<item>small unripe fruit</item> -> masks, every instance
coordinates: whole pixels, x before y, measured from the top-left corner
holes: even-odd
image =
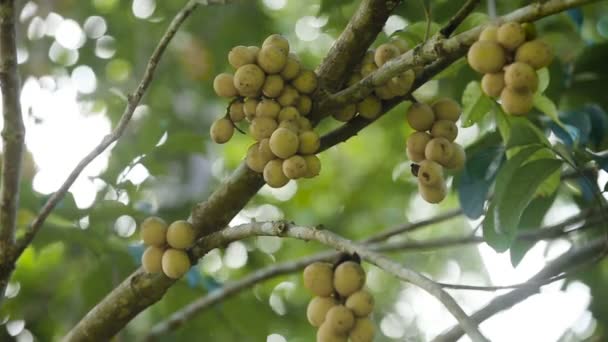
[[[307,171],[305,175],[303,176],[306,178],[312,178],[318,175],[319,175],[321,168],[321,163],[319,159],[316,155],[310,155],[302,157],[305,159],[307,166]]]
[[[237,69],[242,66],[247,64],[251,64],[255,63],[256,58],[257,54],[257,51],[249,48],[245,46],[237,46],[232,48],[228,55],[228,60],[231,66]]]
[[[447,168],[453,170],[459,170],[463,168],[466,161],[466,153],[463,147],[460,145],[456,143],[452,143],[453,149],[453,155],[452,157],[445,166]]]
[[[163,246],[166,242],[166,237],[167,225],[165,221],[158,217],[148,217],[141,223],[140,230],[140,236],[143,241],[145,245],[152,246]]]
[[[498,43],[484,40],[475,42],[470,48],[467,55],[467,59],[470,66],[479,73],[495,73],[500,71],[504,65],[506,61],[505,51]]]
[[[458,120],[462,111],[460,105],[454,100],[450,98],[443,98],[436,101],[432,104],[432,109],[435,115],[436,120],[448,120],[454,122]]]
[[[281,93],[284,86],[284,82],[282,77],[278,75],[270,75],[266,77],[262,90],[262,93],[267,97],[274,98],[278,97]]]
[[[243,102],[238,101],[230,103],[229,112],[230,120],[233,122],[238,122],[242,121],[245,117],[244,106]]]
[[[287,55],[279,48],[272,45],[262,46],[257,56],[257,63],[266,73],[270,74],[274,74],[278,73],[285,67],[287,60]]]
[[[380,100],[376,96],[370,95],[357,104],[357,109],[360,115],[364,118],[370,120],[374,119],[379,116],[382,110],[382,104]]]
[[[536,92],[538,85],[538,77],[535,70],[529,64],[521,62],[516,62],[511,64],[505,68],[504,77],[504,81],[506,86],[514,90],[521,91],[525,91]]]
[[[300,116],[297,120],[299,126],[301,131],[305,131],[312,130],[312,125],[308,119],[304,117]]]
[[[532,92],[528,91],[519,91],[511,89],[507,87],[501,92],[500,101],[501,99],[501,106],[505,112],[515,115],[525,115],[532,109],[533,105],[533,100],[534,96]]]
[[[234,132],[234,125],[229,119],[225,118],[220,118],[213,122],[210,128],[210,135],[213,141],[219,144],[227,143],[231,138]]]
[[[447,193],[447,189],[445,183],[441,182],[438,186],[434,187],[425,186],[421,183],[418,184],[418,189],[421,196],[424,200],[430,203],[435,204],[440,202],[446,197]]]
[[[520,46],[524,42],[526,37],[525,32],[520,24],[516,22],[508,22],[503,24],[498,28],[497,33],[497,42],[505,48],[509,50],[513,50]]]
[[[296,101],[296,107],[300,114],[305,116],[309,114],[311,112],[312,106],[312,101],[310,97],[305,95],[301,95]]]
[[[349,335],[350,342],[373,342],[375,330],[374,326],[372,322],[369,318],[360,318],[355,321],[354,326],[350,332]]]
[[[282,159],[286,159],[290,157],[295,154],[298,150],[299,144],[299,140],[297,135],[292,131],[286,128],[277,128],[272,134],[270,138],[270,148],[274,155]]]
[[[501,93],[505,86],[504,75],[503,71],[498,73],[488,74],[484,74],[481,81],[481,85],[483,92],[487,95],[491,97],[499,97]]]
[[[262,47],[271,46],[273,46],[279,49],[283,54],[288,55],[289,51],[289,43],[287,39],[281,35],[279,34],[272,34],[265,39],[262,45]]]
[[[287,59],[287,61],[284,68],[283,69],[280,74],[281,76],[284,80],[291,80],[295,78],[299,73],[301,68],[300,62],[296,55],[290,53]]]
[[[344,334],[340,334],[334,331],[332,325],[323,323],[319,328],[317,332],[316,338],[316,342],[348,342],[348,336]]]
[[[418,175],[418,179],[420,183],[426,186],[433,187],[437,186],[444,181],[443,178],[443,167],[439,164],[433,161],[429,160],[423,160],[419,165]]]
[[[354,104],[350,104],[335,112],[334,112],[332,116],[337,120],[339,121],[346,122],[352,119],[355,115],[357,110],[357,106]]]
[[[430,130],[435,120],[435,115],[431,107],[426,104],[422,103],[413,103],[409,108],[406,114],[406,118],[410,126],[417,131],[425,131]]]
[[[415,155],[421,155],[424,159],[424,154],[425,148],[427,144],[432,138],[428,133],[424,132],[413,132],[407,139],[406,146],[407,144],[407,150]]]
[[[257,141],[267,138],[269,138],[276,129],[278,125],[275,119],[265,117],[257,117],[252,120],[249,129],[250,135]]]
[[[238,68],[235,73],[234,78],[234,86],[238,91],[241,96],[257,97],[260,92],[265,80],[265,75],[261,68],[254,64],[247,64]]]
[[[281,110],[281,106],[275,101],[271,99],[265,99],[267,98],[261,100],[258,104],[256,108],[256,117],[260,118],[261,117],[266,117],[274,119],[278,118],[279,111]]]
[[[162,257],[164,252],[163,248],[155,246],[148,246],[144,252],[141,259],[143,268],[147,273],[159,273],[162,269]]]
[[[547,66],[552,62],[553,56],[552,48],[548,44],[543,41],[537,39],[525,43],[520,46],[516,51],[515,60],[519,62],[527,63],[535,69],[540,69]]]
[[[278,116],[278,120],[281,122],[289,120],[289,121],[293,121],[298,120],[296,119],[300,117],[300,114],[296,108],[292,106],[287,106],[289,107],[284,107],[279,111]]]
[[[400,54],[402,54],[408,51],[409,50],[409,46],[408,42],[404,39],[396,37],[392,37],[394,38],[391,38],[390,43],[399,49]]]
[[[362,65],[360,73],[362,77],[365,77],[374,72],[378,69],[378,68],[374,62],[370,63],[367,63]]]
[[[162,260],[162,269],[164,274],[168,277],[174,279],[178,279],[188,272],[191,266],[188,256],[185,251],[177,249],[168,249],[163,253]]]
[[[234,81],[234,75],[227,73],[219,73],[215,78],[213,82],[213,86],[214,90],[218,96],[225,97],[233,97],[238,95],[237,89],[235,88]]]
[[[310,302],[307,307],[307,318],[310,324],[315,327],[319,327],[325,320],[327,312],[334,306],[338,305],[338,302],[334,298],[330,297],[323,297],[315,296]]]
[[[174,248],[179,249],[186,249],[192,246],[194,242],[196,235],[195,231],[192,225],[188,222],[183,220],[173,222],[168,228],[166,237],[169,245]]]
[[[488,25],[488,26],[484,28],[480,35],[478,39],[480,41],[497,41],[497,35],[498,27],[495,25]]]
[[[247,119],[250,121],[255,117],[258,103],[259,101],[255,98],[246,98],[243,105],[243,110],[245,114]]]
[[[458,134],[458,129],[456,125],[453,121],[447,120],[437,120],[433,125],[431,129],[431,135],[435,138],[439,137],[443,137],[450,141],[454,141]]]
[[[386,43],[380,45],[376,50],[374,56],[374,61],[376,66],[380,67],[390,60],[400,55],[399,49],[395,46],[391,44]]]
[[[367,290],[361,290],[354,293],[347,298],[345,305],[347,308],[351,310],[356,317],[365,317],[369,315],[373,311],[374,303],[374,298]]]
[[[285,85],[282,92],[277,99],[280,105],[284,107],[289,106],[293,106],[300,95],[299,93],[293,86],[289,85]]]
[[[344,334],[351,330],[354,325],[355,321],[354,315],[352,311],[342,305],[337,305],[331,308],[330,308],[326,315],[324,324],[325,323],[330,325],[334,331],[340,334]]]
[[[310,94],[316,89],[317,85],[317,76],[314,71],[308,70],[302,70],[298,76],[292,81],[292,85],[301,93],[306,94]]]
[[[366,279],[364,270],[358,263],[351,261],[346,261],[337,266],[334,272],[334,286],[337,292],[343,297],[347,297],[362,288]]]
[[[396,94],[392,92],[392,90],[385,84],[386,85],[379,86],[374,89],[374,93],[379,99],[383,100],[387,100],[392,98],[396,96]]]
[[[301,155],[295,155],[290,157],[283,161],[282,165],[283,173],[290,179],[296,179],[301,178],[305,176],[307,172],[307,165],[306,161]]]
[[[317,152],[320,146],[320,139],[317,133],[313,131],[304,131],[299,134],[299,147],[298,152],[305,155],[310,154]]]
[[[441,137],[430,139],[430,141],[427,144],[425,150],[425,158],[428,160],[434,161],[442,165],[446,165],[452,157],[453,153],[453,148],[451,142],[445,138]]]
[[[268,162],[264,168],[263,173],[263,177],[265,181],[270,187],[277,188],[283,187],[285,185],[289,182],[289,178],[285,175],[282,169],[282,161],[279,159],[275,159]]]
[[[410,91],[413,84],[415,80],[415,74],[414,70],[410,69],[392,78],[387,83],[388,87],[392,93],[398,96],[402,96],[406,95]]]
[[[330,296],[334,292],[333,281],[334,275],[331,264],[323,262],[316,262],[309,265],[304,269],[303,274],[304,287],[317,296],[326,297]]]

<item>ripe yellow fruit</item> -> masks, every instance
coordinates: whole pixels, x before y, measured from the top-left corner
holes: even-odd
[[[430,130],[435,120],[435,115],[431,107],[426,104],[422,103],[413,103],[409,108],[406,113],[406,117],[407,121],[411,127],[417,131],[425,131]]]
[[[307,165],[306,161],[302,156],[298,155],[294,155],[284,160],[282,164],[283,173],[290,179],[296,179],[301,178],[305,176],[307,172]]]
[[[280,72],[285,66],[287,62],[287,55],[278,47],[274,45],[268,45],[262,47],[259,52],[257,56],[257,63],[266,73],[271,74],[276,74]]]
[[[229,108],[229,112],[230,120],[233,122],[238,122],[242,121],[245,117],[244,109],[244,105],[243,102],[239,101],[235,101],[230,104]]]
[[[502,109],[507,113],[515,115],[525,115],[531,110],[533,106],[533,102],[534,94],[529,91],[519,91],[506,87],[501,93],[500,99]]]
[[[538,87],[538,77],[535,70],[529,64],[521,62],[516,62],[511,64],[505,68],[504,77],[504,81],[506,86],[514,90],[521,91],[526,91],[535,92]]]
[[[420,162],[424,160],[425,158],[424,154],[418,153],[407,149],[406,151],[408,158],[409,159],[414,162]]]
[[[252,145],[251,145],[247,152],[246,161],[249,168],[256,172],[261,173],[263,172],[264,168],[269,161],[275,158],[270,149],[269,144],[269,139],[264,139]]]
[[[357,109],[360,116],[369,120],[372,120],[379,116],[382,110],[382,105],[381,101],[375,95],[370,95],[357,104]]]
[[[372,322],[369,318],[360,318],[355,321],[354,326],[350,332],[349,335],[350,342],[373,342],[375,330],[374,326]]]
[[[317,332],[316,338],[316,342],[348,342],[348,336],[344,334],[340,334],[334,331],[332,325],[324,323],[319,328]]]
[[[326,297],[330,296],[334,290],[333,281],[334,273],[331,264],[324,262],[315,262],[306,267],[303,272],[303,277],[304,287],[317,296]]]
[[[196,233],[193,226],[189,222],[182,220],[173,222],[168,228],[166,237],[169,245],[174,248],[179,249],[187,249],[193,245],[196,237]]]
[[[274,98],[278,97],[281,93],[284,86],[284,82],[282,77],[278,75],[270,75],[266,77],[264,84],[262,88],[262,93],[267,97]]]
[[[279,34],[272,34],[265,39],[262,45],[262,47],[271,46],[273,46],[279,49],[283,54],[288,55],[289,53],[289,49],[290,49],[288,40],[286,38]]]
[[[422,156],[421,160],[424,159],[424,154],[425,148],[427,144],[432,138],[428,133],[424,132],[414,132],[408,137],[406,142],[408,153],[411,153],[417,156]]]
[[[266,117],[257,117],[252,120],[249,129],[250,135],[257,141],[261,141],[262,139],[269,138],[272,134],[277,128],[278,124],[274,119]]]
[[[396,96],[396,94],[392,92],[392,91],[386,83],[385,85],[379,86],[374,89],[374,93],[379,99],[383,100],[387,100],[392,98]]]
[[[289,85],[285,85],[282,92],[277,99],[277,100],[281,106],[285,107],[294,105],[296,101],[299,97],[300,95],[299,93],[293,86]]]
[[[298,151],[299,143],[298,135],[291,130],[284,128],[277,128],[272,134],[270,138],[270,148],[274,155],[282,159],[286,159],[294,155]]]
[[[515,61],[520,62],[527,63],[535,69],[540,69],[547,66],[552,62],[553,56],[552,48],[548,44],[541,40],[537,39],[530,41],[523,44],[516,50]]]
[[[312,126],[311,121],[306,118],[301,116],[297,119],[298,125],[301,131],[305,131],[312,130]]]
[[[255,98],[246,98],[243,105],[243,110],[247,119],[251,122],[251,120],[255,117],[258,103],[258,100]]]
[[[237,89],[235,88],[234,81],[234,75],[227,73],[219,73],[215,78],[213,82],[213,86],[214,90],[218,96],[225,97],[233,97],[238,95]]]
[[[441,182],[438,186],[432,187],[427,186],[419,182],[418,185],[418,189],[421,196],[424,200],[430,203],[435,204],[440,202],[446,197],[447,193],[447,188],[444,182]]]
[[[501,93],[505,86],[504,75],[503,71],[498,73],[486,74],[482,77],[481,84],[482,89],[485,94],[491,97],[499,97]]]
[[[432,104],[432,109],[435,115],[436,120],[447,120],[455,122],[459,119],[462,110],[459,104],[454,100],[450,98],[443,98],[436,101]]]
[[[453,170],[459,170],[463,168],[466,161],[466,153],[463,147],[460,145],[456,143],[452,143],[453,149],[453,155],[452,157],[445,166],[447,168]]]
[[[307,318],[310,324],[315,327],[319,327],[325,320],[327,312],[334,306],[338,305],[338,302],[334,298],[330,297],[323,297],[315,296],[310,302],[307,307]]]
[[[282,107],[275,101],[271,99],[265,98],[258,102],[256,109],[256,117],[260,118],[261,117],[266,117],[276,119]]]
[[[373,311],[374,303],[374,299],[372,294],[365,290],[361,290],[354,293],[347,298],[345,305],[347,308],[351,310],[356,317],[365,317],[369,315]]]
[[[484,40],[475,42],[469,49],[467,56],[468,63],[475,71],[482,73],[495,73],[500,71],[506,62],[505,52],[502,46],[495,42]]]
[[[301,131],[300,130],[296,117],[296,119],[292,119],[280,121],[278,128],[286,128],[292,131],[297,134]]]
[[[295,105],[300,114],[305,116],[309,114],[311,112],[312,108],[312,100],[309,96],[305,95],[301,95],[296,101]]]
[[[310,155],[302,157],[305,159],[307,166],[307,171],[305,175],[303,176],[306,178],[312,178],[318,175],[319,175],[321,168],[321,163],[319,159],[316,155]]]
[[[234,125],[229,119],[225,118],[219,118],[213,122],[210,128],[210,135],[213,141],[219,144],[225,143],[229,141],[233,135],[234,131]]]
[[[439,164],[433,161],[429,160],[424,160],[420,163],[418,173],[418,179],[420,183],[426,186],[431,187],[435,187],[444,182],[443,175],[443,167]]]
[[[158,217],[148,217],[141,223],[140,228],[140,236],[144,243],[149,246],[162,246],[166,243],[166,239],[167,223],[162,219]]]
[[[413,84],[415,80],[415,74],[414,70],[410,69],[392,78],[386,83],[390,91],[397,96],[402,96],[406,95],[410,91]]]
[[[483,30],[480,34],[480,35],[478,39],[480,41],[497,41],[497,35],[498,27],[495,25],[487,25]]]
[[[155,246],[148,246],[144,252],[141,259],[143,268],[147,273],[159,273],[162,269],[162,257],[164,252],[163,248]]]
[[[425,158],[428,160],[434,161],[442,165],[446,165],[452,157],[453,153],[453,147],[451,142],[445,138],[441,137],[430,139],[425,148]]]
[[[317,76],[314,71],[308,70],[302,70],[298,76],[292,81],[292,85],[301,93],[306,94],[310,94],[316,89],[317,85]]]
[[[334,272],[334,286],[337,292],[343,297],[347,297],[361,289],[365,283],[366,277],[363,268],[358,263],[351,261],[346,261],[337,266]]]
[[[379,45],[376,50],[374,56],[374,61],[376,66],[380,67],[390,60],[400,55],[399,48],[392,44],[387,43]]]
[[[454,141],[458,134],[458,129],[456,125],[453,121],[447,120],[437,120],[433,125],[431,129],[431,135],[435,138],[440,137],[444,137],[450,141]]]
[[[257,54],[259,53],[260,47],[256,46],[250,46],[246,47],[251,51],[252,54],[255,58],[253,63],[252,61],[252,65],[255,61],[256,58],[257,60]]]
[[[277,188],[283,187],[285,185],[289,182],[289,178],[285,175],[282,169],[282,160],[278,159],[273,159],[266,164],[263,171],[263,177],[265,181],[270,187]]]
[[[298,58],[295,54],[291,53],[290,53],[287,58],[287,62],[286,62],[285,66],[281,72],[280,75],[284,80],[293,80],[300,72],[301,67],[300,62]]]
[[[299,147],[298,152],[305,155],[310,154],[316,153],[320,146],[320,140],[319,136],[316,132],[312,131],[304,131],[299,134]]]
[[[509,50],[513,50],[520,46],[525,41],[526,37],[525,31],[519,23],[515,22],[508,22],[503,24],[498,28],[497,33],[497,42],[505,48]]]
[[[255,63],[256,58],[257,54],[257,50],[251,49],[245,46],[236,46],[232,48],[228,55],[228,60],[231,66],[237,69],[242,66],[247,64],[251,64]]]
[[[177,249],[167,249],[162,256],[162,270],[165,275],[170,278],[174,279],[178,279],[187,273],[191,266],[189,258],[185,251]]]
[[[392,37],[394,38],[391,38],[390,43],[399,49],[400,54],[402,54],[408,51],[409,50],[409,46],[408,42],[404,39],[396,37]]]
[[[235,73],[234,78],[234,86],[238,91],[241,96],[255,97],[258,96],[264,83],[265,79],[265,75],[261,68],[254,64],[247,64],[238,68]]]
[[[336,305],[329,309],[326,315],[324,323],[329,324],[336,333],[340,334],[348,333],[347,332],[353,328],[355,321],[354,313],[343,305]]]
[[[278,116],[278,120],[281,122],[289,120],[290,121],[296,121],[299,116],[300,118],[300,114],[296,108],[292,106],[286,106],[288,107],[284,107],[279,111]]]
[[[332,116],[337,120],[339,121],[346,122],[352,119],[355,115],[357,110],[357,106],[354,104],[350,104],[334,112]]]

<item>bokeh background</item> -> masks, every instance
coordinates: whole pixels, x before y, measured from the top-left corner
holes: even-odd
[[[233,45],[259,45],[268,34],[283,33],[308,68],[315,68],[352,15],[358,0],[264,0],[198,9],[175,37],[163,59],[151,87],[122,138],[86,168],[17,265],[0,318],[0,341],[50,341],[59,339],[108,292],[137,267],[143,250],[135,227],[147,215],[156,214],[169,221],[186,218],[194,204],[204,199],[238,165],[252,140],[238,133],[227,145],[214,145],[209,138],[209,125],[224,112],[228,102],[213,95],[212,80],[217,73],[229,70],[226,55]],[[57,189],[77,162],[109,132],[123,111],[128,93],[136,87],[151,53],[172,17],[185,1],[41,0],[19,2],[18,47],[27,150],[19,214],[19,228],[24,228],[52,192]],[[410,132],[404,121],[404,103],[347,142],[322,153],[322,175],[273,190],[265,186],[232,223],[286,218],[302,224],[321,224],[349,238],[359,239],[389,227],[426,218],[461,206],[454,191],[441,205],[429,205],[420,198],[404,151],[405,138]],[[557,57],[550,69],[551,84],[547,93],[576,127],[588,127],[576,120],[592,112],[608,128],[606,85],[608,81],[608,4],[602,2],[539,21],[537,31],[554,45]],[[608,317],[608,264],[603,262],[586,269],[584,274],[545,286],[539,294],[482,324],[482,330],[494,341],[580,341],[604,336]],[[165,339],[169,341],[312,341],[315,330],[306,323],[305,308],[311,296],[302,286],[300,273],[268,280],[206,311]],[[164,299],[136,317],[115,340],[132,342],[180,307],[258,268],[324,250],[319,244],[267,237],[235,242],[225,249],[212,251],[165,295]],[[575,242],[562,239],[537,243],[514,269],[508,253],[498,254],[484,244],[435,250],[394,253],[391,257],[438,280],[451,283],[505,285],[524,281]],[[418,288],[398,282],[380,270],[367,264],[368,285],[378,302],[373,318],[378,328],[377,341],[427,341],[456,322],[439,302]],[[405,1],[389,19],[376,45],[397,32],[414,44],[425,35],[423,1]],[[462,60],[416,93],[424,101],[447,95],[459,100],[468,82],[479,78]],[[593,200],[577,185],[559,191],[543,223],[556,223]],[[407,236],[414,240],[470,234],[481,221],[460,217]],[[451,291],[467,311],[476,310],[500,292]],[[466,146],[495,129],[491,119],[461,131],[457,140]],[[446,21],[462,1],[432,1],[432,19],[439,24]],[[463,30],[488,19],[486,1],[463,25]],[[507,13],[529,1],[498,1],[497,14]],[[605,136],[584,141],[599,150],[607,148]],[[339,124],[328,119],[318,129],[324,133]],[[600,185],[608,179],[606,172],[600,170]]]

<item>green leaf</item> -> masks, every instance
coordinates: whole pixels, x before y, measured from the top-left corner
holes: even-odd
[[[542,94],[547,88],[550,82],[550,74],[547,68],[546,67],[536,71],[538,78],[539,84],[538,82],[538,87],[536,93],[538,94]]]
[[[552,100],[545,96],[541,94],[537,93],[534,97],[534,107],[548,116],[555,122],[563,128],[565,127],[559,118],[557,108],[555,104]]]
[[[462,96],[463,111],[461,123],[463,128],[469,127],[478,122],[492,109],[493,103],[491,99],[484,95],[481,89],[480,83],[476,81],[471,81],[466,87]]]
[[[498,128],[498,130],[504,142],[508,141],[510,137],[511,129],[509,121],[507,120],[506,113],[504,113],[500,107],[501,106],[495,106],[494,111],[496,124]]]
[[[507,145],[507,149],[518,146],[536,144],[541,144],[546,146],[550,146],[549,142],[542,132],[527,119],[525,118],[511,117],[506,119],[510,122],[510,131],[511,133]]]
[[[466,18],[457,28],[454,32],[454,35],[458,34],[478,26],[485,23],[489,22],[489,17],[486,13],[478,12],[474,12],[469,15]]]

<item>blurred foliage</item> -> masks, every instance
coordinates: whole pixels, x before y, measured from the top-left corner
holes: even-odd
[[[152,213],[169,221],[186,218],[194,204],[204,199],[241,160],[251,139],[240,135],[224,146],[209,144],[208,127],[222,113],[227,103],[215,97],[211,86],[214,75],[228,69],[226,55],[232,46],[260,44],[265,36],[277,32],[284,34],[309,68],[318,64],[355,9],[356,0],[319,0],[315,1],[244,1],[240,4],[199,9],[176,36],[160,64],[153,84],[122,139],[111,149],[106,169],[95,178],[98,185],[93,206],[81,208],[69,194],[47,221],[41,233],[19,261],[2,312],[5,323],[25,322],[25,329],[42,342],[59,339],[106,294],[139,265],[141,246],[133,225]],[[462,99],[466,111],[461,132],[469,156],[465,170],[452,178],[453,192],[439,207],[421,201],[404,152],[405,138],[411,131],[404,123],[405,102],[352,139],[321,154],[322,175],[275,190],[264,187],[236,220],[268,220],[284,218],[303,224],[321,224],[349,238],[359,239],[394,225],[426,218],[447,209],[462,206],[469,219],[478,219],[487,207],[494,208],[508,234],[496,238],[496,245],[506,250],[518,229],[536,229],[553,203],[559,201],[589,207],[598,204],[588,180],[579,177],[559,183],[559,176],[544,177],[561,166],[554,151],[558,144],[578,167],[596,163],[608,171],[608,161],[602,152],[608,147],[608,98],[604,93],[608,78],[608,5],[604,2],[538,21],[537,32],[554,46],[558,57],[540,79],[550,81],[529,119],[510,120],[479,90],[478,77],[461,59],[418,92],[419,97],[428,100],[442,96]],[[23,79],[65,79],[77,66],[90,66],[96,77],[96,91],[77,96],[84,113],[105,113],[114,125],[123,111],[127,94],[136,87],[151,53],[173,15],[181,8],[183,1],[58,0],[54,1],[23,1],[24,9],[19,25],[19,49],[29,57],[20,65]],[[164,340],[263,341],[270,333],[282,334],[289,341],[311,341],[314,333],[304,318],[309,297],[296,273],[262,283],[212,308]],[[184,305],[229,281],[243,276],[260,267],[321,251],[319,244],[260,237],[237,243],[225,250],[211,252],[158,303],[138,316],[119,336],[127,342],[145,334],[150,327]],[[487,281],[483,262],[474,246],[454,249],[391,255],[411,267],[439,279],[456,264],[457,275],[472,274]],[[422,1],[404,1],[376,43],[385,42],[394,30],[413,44],[421,42],[426,26]],[[372,266],[368,283],[378,302],[375,321],[400,313],[397,301],[406,291],[401,284]],[[604,271],[588,273],[583,280],[590,286],[595,301],[591,308],[598,323],[597,336],[605,333],[608,323],[605,262],[596,266]],[[35,191],[31,175],[23,181],[19,221],[22,231],[49,196]],[[74,20],[88,35],[82,45],[71,50],[58,45],[51,26],[52,21]],[[471,233],[473,222],[462,217],[412,234],[417,239]],[[461,1],[432,1],[433,31],[457,10]],[[403,319],[406,338],[423,341],[425,335],[413,319]],[[458,30],[464,30],[489,20],[483,4]],[[532,246],[520,243],[513,246],[511,260],[516,265]],[[505,13],[530,2],[526,1],[499,1],[498,13]],[[131,180],[128,173],[143,166],[150,175],[141,182]],[[511,197],[512,185],[525,179],[518,197]],[[338,125],[329,121],[318,128],[323,133]],[[8,327],[0,332],[0,340],[12,340]],[[151,6],[153,11],[142,18],[133,14]],[[401,341],[404,337],[392,338],[379,334],[378,341]],[[496,192],[492,203],[483,202],[493,188]],[[271,5],[286,3],[284,7],[274,10]]]

